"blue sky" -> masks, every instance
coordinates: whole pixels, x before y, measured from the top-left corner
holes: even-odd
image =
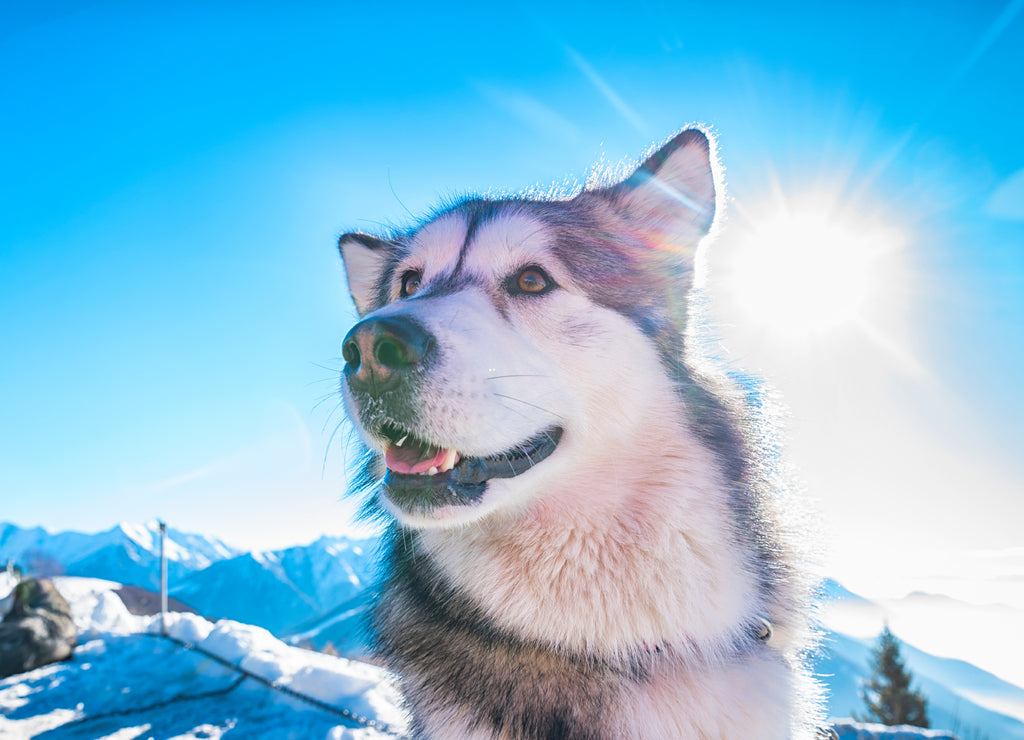
[[[955,580],[966,562],[999,561],[984,577],[1019,583],[1024,575],[1024,462],[1024,155],[1020,82],[1024,77],[1024,0],[1005,3],[713,4],[709,3],[385,5],[328,3],[178,3],[169,5],[92,2],[3,5],[0,24],[0,520],[90,530],[155,516],[247,546],[282,546],[346,528],[348,509],[339,502],[346,462],[344,431],[327,444],[340,419],[334,396],[340,341],[353,319],[333,241],[345,230],[408,222],[446,196],[471,191],[511,191],[585,177],[594,163],[616,164],[696,120],[717,131],[731,200],[719,247],[710,251],[712,303],[729,361],[766,376],[792,411],[792,455],[823,515],[832,568],[850,581],[869,580],[889,551],[897,553],[907,577]],[[898,233],[897,244],[875,263],[863,322],[809,338],[768,330],[731,290],[730,277],[743,272],[744,239],[770,211],[824,202],[849,231]]]

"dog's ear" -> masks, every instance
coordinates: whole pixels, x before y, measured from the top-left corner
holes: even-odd
[[[690,255],[712,226],[716,210],[716,185],[713,164],[714,159],[713,144],[706,133],[696,128],[683,130],[654,152],[625,180],[605,190],[631,217],[636,219],[658,248]]]
[[[394,243],[368,234],[353,232],[342,235],[339,240],[339,249],[344,264],[350,292],[358,312],[362,316],[371,310],[378,299],[379,285],[387,264],[394,254],[396,247]]]

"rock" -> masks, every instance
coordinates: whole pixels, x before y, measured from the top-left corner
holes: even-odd
[[[143,588],[130,585],[122,585],[114,592],[121,600],[132,615],[147,616],[159,614],[161,602],[159,593]],[[168,611],[198,614],[196,610],[171,596],[168,600]]]
[[[70,607],[49,580],[28,579],[18,584],[14,590],[14,602],[10,611],[0,623],[0,678],[24,672],[51,663],[69,659],[77,642],[77,630],[73,620]]]

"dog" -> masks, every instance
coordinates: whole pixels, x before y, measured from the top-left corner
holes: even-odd
[[[342,396],[367,452],[356,488],[367,493],[367,511],[390,521],[387,572],[372,620],[380,655],[398,677],[416,737],[489,739],[712,738],[765,740],[814,737],[819,720],[815,686],[802,661],[809,638],[807,577],[776,497],[773,453],[766,451],[740,391],[711,371],[698,344],[698,250],[715,229],[722,193],[715,140],[703,127],[689,127],[673,136],[618,182],[594,182],[570,198],[470,197],[448,205],[414,227],[385,234],[346,233],[338,241],[350,291],[360,318],[343,340]]]

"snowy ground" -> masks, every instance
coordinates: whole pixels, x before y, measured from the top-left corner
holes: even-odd
[[[160,637],[159,617],[131,616],[113,590],[120,584],[83,578],[57,578],[55,583],[71,604],[81,635],[73,660],[0,680],[0,738],[39,738],[57,740],[116,740],[189,738],[211,740],[225,736],[259,740],[326,738],[330,740],[366,740],[395,737],[404,730],[406,721],[386,672],[376,667],[287,646],[262,628],[225,620],[214,625],[195,615],[171,614],[166,630],[178,642]],[[314,704],[279,689],[307,696]],[[330,708],[348,711],[346,717]]]

